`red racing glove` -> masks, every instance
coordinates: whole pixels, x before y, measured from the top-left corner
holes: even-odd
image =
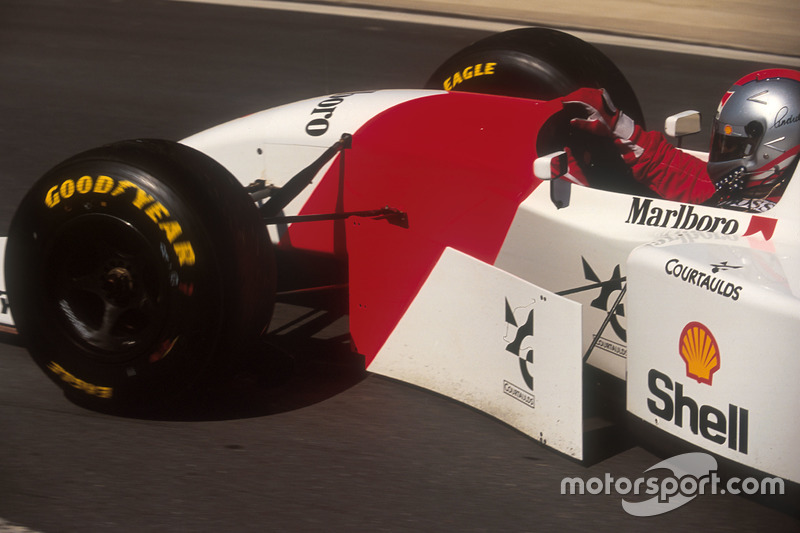
[[[611,138],[617,140],[625,140],[630,139],[635,125],[634,121],[615,107],[605,89],[582,88],[563,98],[563,104],[575,104],[581,106],[587,114],[587,118],[575,118],[570,121],[572,126],[598,136]]]
[[[594,135],[613,139],[614,144],[625,162],[631,169],[634,178],[641,183],[646,185],[663,198],[693,203],[701,203],[709,199],[715,189],[707,174],[705,162],[674,147],[658,132],[646,131],[629,117],[615,107],[608,94],[604,89],[582,88],[562,98],[563,104],[575,104],[581,106],[588,116],[584,118],[574,118],[569,123],[574,127]],[[574,167],[570,161],[570,170]]]
[[[575,184],[585,186],[589,186],[589,183],[581,167],[578,163],[569,147],[565,147],[565,151],[567,155],[568,164],[567,169],[567,173],[562,177]]]
[[[626,164],[633,167],[643,153],[642,148],[630,141],[637,127],[633,120],[616,108],[609,95],[605,89],[581,88],[563,98],[563,104],[573,104],[581,106],[587,114],[587,118],[573,118],[570,122],[571,126],[599,137],[611,138]]]

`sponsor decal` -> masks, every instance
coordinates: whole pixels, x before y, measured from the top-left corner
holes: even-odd
[[[681,428],[686,425],[691,432],[718,445],[726,445],[729,449],[748,455],[749,410],[730,403],[726,410],[710,405],[703,405],[684,393],[684,385],[655,369],[651,369],[648,374],[648,388],[653,397],[647,400],[648,409],[653,414]],[[679,338],[678,351],[686,366],[686,375],[699,383],[711,386],[714,373],[720,369],[721,363],[719,345],[710,330],[704,325],[698,322],[690,322],[683,329]]]
[[[164,234],[167,240],[171,244],[180,266],[190,266],[194,264],[196,259],[193,247],[189,240],[183,239],[183,231],[179,222],[170,218],[170,213],[161,203],[135,184],[126,180],[116,180],[108,176],[101,175],[96,177],[86,175],[76,180],[67,179],[49,189],[44,199],[44,203],[51,210],[66,200],[86,197],[90,194],[96,195],[125,198],[130,200],[131,204],[145,214]]]
[[[777,223],[776,219],[755,215],[753,215],[751,219],[748,227],[743,236],[749,236],[761,233],[765,240],[770,240],[774,233]]]
[[[726,411],[711,405],[703,405],[684,393],[684,385],[655,369],[651,369],[648,374],[648,388],[653,397],[647,400],[648,409],[654,415],[681,428],[687,427],[692,433],[718,445],[726,445],[729,449],[748,455],[749,410],[729,403]]]
[[[445,90],[450,91],[463,82],[472,78],[482,76],[490,76],[495,74],[496,62],[488,62],[486,63],[480,63],[469,66],[447,78],[444,82],[443,86]]]
[[[347,97],[359,94],[364,94],[374,92],[372,91],[359,91],[355,92],[332,95],[317,103],[315,107],[310,113],[313,118],[305,125],[305,130],[308,135],[315,137],[324,135],[328,130],[330,126],[330,120],[338,107]]]
[[[91,384],[76,377],[67,371],[63,367],[52,361],[48,364],[47,368],[67,384],[90,395],[106,399],[112,398],[113,394],[113,388],[109,387],[103,387]]]
[[[613,307],[614,300],[611,299],[612,294],[622,290],[624,278],[621,277],[621,266],[616,264],[611,275],[607,280],[602,280],[596,273],[583,256],[582,258],[584,274],[587,281],[592,281],[599,285],[592,288],[599,288],[600,292],[598,296],[591,302],[591,307],[602,310],[609,314],[610,319],[609,323],[616,334],[622,341],[626,341],[627,336],[625,328],[620,323],[620,317],[625,317],[624,308],[624,304],[619,304]]]
[[[679,259],[675,258],[671,258],[665,264],[665,270],[666,274],[690,284],[735,301],[739,299],[743,287],[717,277],[681,263]],[[712,267],[712,272],[719,271],[718,265],[716,271]]]
[[[712,334],[706,326],[698,322],[690,322],[684,328],[680,336],[679,345],[679,352],[686,365],[687,371],[687,376],[701,383],[712,385],[713,374],[720,368],[720,351],[717,342]]]
[[[767,199],[747,198],[740,198],[736,199],[729,199],[720,205],[727,209],[734,209],[738,211],[745,211],[762,213],[768,211],[774,207],[776,203],[774,200]]]
[[[625,316],[623,300],[626,289],[625,282],[626,278],[621,275],[621,268],[619,264],[615,266],[611,275],[608,279],[602,280],[584,257],[581,257],[586,281],[592,282],[587,285],[564,290],[556,293],[561,296],[567,296],[578,293],[599,290],[599,294],[589,305],[606,313],[606,317],[596,333],[591,344],[584,355],[585,362],[596,347],[624,359],[627,355],[627,350],[624,344],[627,340],[627,332],[620,322],[620,318]],[[603,337],[604,331],[609,324],[618,338],[622,343],[616,342]],[[612,299],[612,297],[616,292],[616,297]]]
[[[533,304],[512,310],[506,297],[505,304],[505,320],[507,327],[504,339],[507,343],[505,350],[518,358],[521,377],[530,391],[534,391],[534,378],[530,368],[534,362],[534,350],[525,340],[534,335],[534,313]],[[533,408],[534,403],[532,394],[524,393],[530,396],[530,402],[524,401]],[[513,394],[509,390],[504,383],[504,392],[519,399]]]
[[[505,380],[503,382],[503,392],[507,395],[532,408],[535,408],[535,399],[534,395],[520,388]]]
[[[696,213],[693,205],[682,204],[676,209],[667,209],[654,204],[653,199],[645,199],[638,197],[633,197],[631,207],[625,223],[656,227],[685,230],[693,230],[701,232],[719,232],[726,235],[735,234],[739,228],[739,222],[735,219]]]
[[[734,270],[738,269],[743,268],[743,266],[729,265],[727,261],[723,261],[717,264],[712,264],[712,273],[717,273],[721,271]]]
[[[595,347],[622,358],[627,358],[627,347],[623,344],[612,341],[602,337],[596,343]]]

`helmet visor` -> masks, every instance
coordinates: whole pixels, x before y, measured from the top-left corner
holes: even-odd
[[[715,123],[712,134],[712,139],[709,157],[709,162],[718,162],[744,159],[752,156],[763,134],[763,129],[759,123],[753,121],[746,126],[735,126],[728,124]]]

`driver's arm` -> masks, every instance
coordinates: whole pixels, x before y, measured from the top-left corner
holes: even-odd
[[[646,131],[636,124],[629,139],[615,139],[614,143],[631,169],[635,179],[644,184],[663,198],[688,203],[700,204],[706,202],[715,193],[715,188],[707,172],[706,165],[704,161],[673,146],[660,132]]]
[[[625,162],[629,165],[636,180],[644,184],[663,198],[683,202],[700,204],[708,200],[715,193],[715,188],[708,175],[705,162],[673,146],[658,132],[646,131],[615,107],[606,91],[602,89],[582,88],[561,99],[566,104],[580,104],[588,114],[587,118],[576,118],[571,120],[572,126],[595,135],[611,138]]]

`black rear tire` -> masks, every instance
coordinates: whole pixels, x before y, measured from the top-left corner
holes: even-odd
[[[606,89],[615,105],[644,129],[644,116],[634,91],[622,73],[610,59],[593,46],[567,33],[545,28],[523,28],[493,35],[478,41],[456,53],[437,69],[426,84],[426,88],[459,91],[542,100],[556,99],[584,87]],[[538,154],[542,155],[569,147],[592,187],[621,193],[651,196],[653,192],[634,180],[630,169],[621,159],[611,140],[576,131],[569,126],[569,119],[584,114],[582,109],[569,107],[553,116],[539,134],[536,148]]]
[[[12,221],[6,251],[6,277],[8,297],[19,332],[36,363],[71,396],[86,404],[107,410],[166,406],[202,383],[213,380],[235,355],[246,352],[269,323],[274,302],[275,266],[271,242],[253,202],[235,178],[217,162],[192,148],[169,141],[146,140],[123,142],[85,152],[58,165],[40,179],[22,201]]]
[[[644,115],[633,90],[621,72],[612,61],[595,47],[567,33],[545,28],[522,28],[493,35],[478,41],[458,52],[442,64],[427,81],[426,88],[451,90],[544,100],[556,99],[582,87],[606,88],[616,105],[644,128]]]

